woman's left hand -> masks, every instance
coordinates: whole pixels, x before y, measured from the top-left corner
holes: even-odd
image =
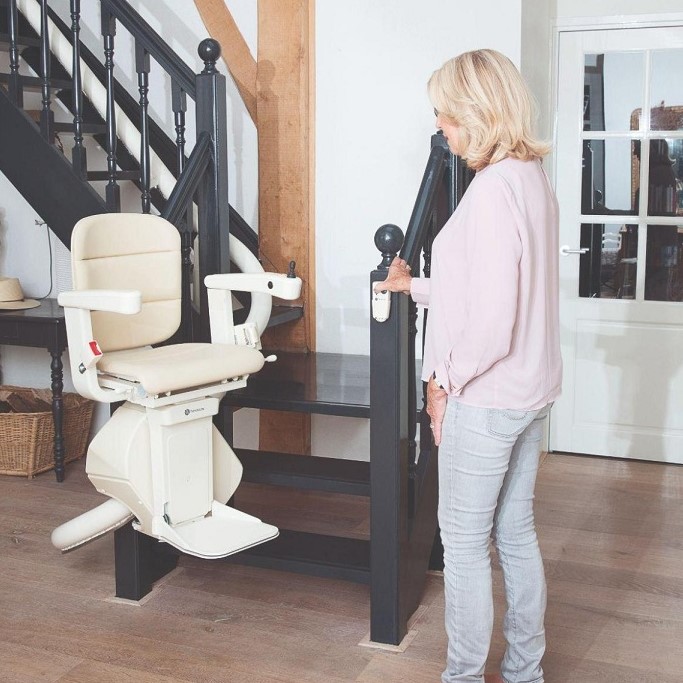
[[[431,419],[431,427],[434,439],[435,445],[439,446],[441,442],[442,425],[445,415],[448,397],[447,391],[437,385],[433,377],[430,377],[427,387],[427,412]]]
[[[393,260],[388,270],[387,277],[385,281],[375,283],[374,288],[375,292],[385,291],[396,292],[400,292],[406,294],[410,294],[412,276],[410,267],[406,261],[397,256]]]

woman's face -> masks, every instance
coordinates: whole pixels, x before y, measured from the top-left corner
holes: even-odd
[[[436,115],[436,128],[442,131],[451,152],[456,155],[462,155],[461,144],[461,128],[457,124],[440,112],[435,111]]]

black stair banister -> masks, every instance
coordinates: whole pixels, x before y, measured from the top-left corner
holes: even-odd
[[[23,107],[23,93],[21,85],[21,77],[19,73],[18,31],[18,13],[16,0],[10,0],[8,7],[8,30],[10,46],[9,52],[10,64],[10,72],[8,84],[8,91],[11,99],[14,104],[19,107]]]
[[[150,117],[150,147],[170,171],[177,177],[182,170],[178,162],[179,152],[175,143],[154,120]],[[258,235],[234,208],[230,205],[230,230],[254,255],[258,255]],[[188,94],[183,88],[183,84],[187,87],[187,72],[193,73],[181,62],[169,72],[173,77],[171,82],[173,110],[175,115],[176,107],[186,103],[186,93],[195,98],[194,81]],[[119,108],[135,126],[139,127],[139,105],[121,84],[115,81],[115,98]],[[80,45],[80,57],[100,82],[104,85],[106,78],[105,69],[96,56],[85,46]],[[120,168],[127,170],[133,170],[139,167],[137,163],[125,148],[118,146],[117,151],[117,162]],[[71,87],[65,82],[55,83],[54,77],[51,82],[63,90],[56,92],[56,96],[65,106],[73,111]],[[69,38],[73,32],[50,7],[49,12],[50,18],[62,35]],[[101,125],[105,126],[104,120],[86,100],[84,104],[83,117],[86,122],[101,120]],[[96,134],[96,122],[83,125],[83,131],[93,133],[98,144],[106,149],[106,134]],[[163,196],[155,189],[151,189],[152,204],[161,212],[165,203]],[[147,24],[148,40],[146,44],[164,44]],[[25,51],[22,54],[35,71],[39,71],[39,53],[36,60]],[[22,15],[19,15],[19,24],[23,32],[32,31],[31,27]],[[181,120],[175,119],[176,126],[182,125],[184,138],[184,112]],[[176,105],[176,89],[180,96]],[[129,15],[136,15],[135,10],[130,10]],[[155,58],[155,53],[149,53]]]
[[[47,0],[40,0],[41,24],[41,69],[40,73],[42,82],[42,107],[40,117],[40,125],[42,134],[49,144],[54,144],[54,114],[51,108],[51,97],[50,74],[51,55],[49,41],[48,18]]]
[[[404,242],[401,251],[400,256],[408,262],[415,271],[419,265],[418,260],[435,205],[436,200],[448,161],[449,151],[440,146],[435,146],[431,149],[411,217],[409,221]]]
[[[417,445],[415,340],[417,329],[417,307],[409,297],[392,293],[389,319],[382,322],[371,320],[371,496],[374,496],[374,482],[379,479],[391,488],[393,505],[382,503],[372,504],[371,535],[385,533],[386,539],[381,546],[371,545],[373,608],[377,594],[376,610],[371,609],[371,639],[396,643],[405,635],[408,617],[417,606],[425,572],[428,567],[443,569],[443,553],[436,519],[438,479],[437,450],[433,445],[429,417],[426,412],[426,383],[422,383],[423,405],[419,415],[420,441]],[[433,136],[430,155],[414,207],[405,240],[397,226],[382,226],[376,233],[375,242],[383,257],[377,269],[371,273],[371,285],[384,279],[394,252],[399,252],[415,272],[419,272],[420,256],[424,256],[425,276],[429,278],[431,266],[431,243],[456,208],[472,175],[459,158],[452,156],[442,135]],[[383,588],[382,578],[375,576],[375,566],[380,567],[390,587]],[[425,307],[423,330],[426,325],[427,311]]]
[[[80,0],[70,0],[70,13],[72,22],[71,29],[72,51],[72,76],[73,88],[72,92],[73,114],[74,145],[72,149],[72,163],[74,170],[81,178],[85,178],[87,166],[86,150],[83,143],[83,100],[81,70],[80,21]]]
[[[101,0],[102,9],[106,10],[132,34],[163,69],[192,99],[196,99],[195,88],[195,74],[141,16],[131,6],[126,0]]]

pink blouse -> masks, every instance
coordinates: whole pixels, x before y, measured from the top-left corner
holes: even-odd
[[[417,303],[429,307],[422,377],[426,382],[435,371],[438,383],[447,389],[451,398],[475,406],[523,410],[539,409],[559,396],[561,387],[562,365],[560,352],[558,302],[558,207],[556,198],[540,162],[507,158],[478,172],[465,193],[457,209],[433,242],[431,278],[412,278],[411,295]]]

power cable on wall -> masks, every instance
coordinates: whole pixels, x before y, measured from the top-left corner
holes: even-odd
[[[49,227],[46,222],[38,219],[35,219],[34,223],[38,226],[44,225],[46,229],[46,233],[48,246],[49,256],[49,270],[50,286],[48,292],[44,296],[34,297],[39,300],[43,300],[49,297],[52,292],[53,288],[53,255]]]

